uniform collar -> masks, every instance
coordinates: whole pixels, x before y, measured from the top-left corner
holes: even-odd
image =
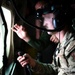
[[[65,36],[64,37],[62,42],[58,44],[57,48],[58,47],[60,46],[61,47],[65,47],[68,43],[74,39],[74,35],[72,33],[66,32]]]

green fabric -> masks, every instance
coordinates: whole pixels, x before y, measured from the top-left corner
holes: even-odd
[[[50,40],[50,35],[47,34],[47,32],[43,32],[41,35],[40,39],[30,39],[30,41],[28,43],[29,45],[36,49],[40,51],[41,50],[45,49],[48,45],[52,43]]]
[[[36,61],[36,64],[34,68],[31,68],[32,71],[39,75],[56,75],[58,73],[55,73],[54,69],[53,71],[53,66],[50,64],[40,63],[42,62]]]

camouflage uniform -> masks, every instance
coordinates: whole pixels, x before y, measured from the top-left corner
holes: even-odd
[[[42,75],[55,75],[53,74],[58,75],[75,75],[75,34],[69,33],[67,32],[64,37],[62,43],[59,43],[54,54],[53,59],[53,63],[51,64],[47,64],[36,61],[36,65],[33,69],[32,67],[33,72],[34,70],[37,74]]]

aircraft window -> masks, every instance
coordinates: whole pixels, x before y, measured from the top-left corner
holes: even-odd
[[[8,56],[10,47],[10,39],[9,41],[11,34],[11,11],[8,9],[4,7],[2,7],[2,8],[4,15],[7,25],[8,32],[7,37],[7,42],[6,40],[7,46],[7,50],[6,48],[7,52],[7,56]]]
[[[1,7],[3,11],[4,16],[7,24],[7,27],[8,31],[6,43],[7,44],[6,46],[7,58],[9,55],[10,46],[10,42],[11,30],[11,11],[8,9],[4,7]],[[3,21],[1,17],[1,13],[0,16],[0,67],[1,69],[3,65],[3,61],[4,49],[4,38],[5,32],[5,28],[3,24]]]
[[[3,65],[3,61],[2,63],[3,59],[4,49],[4,34],[5,28],[4,30],[4,25],[2,25],[3,23],[1,17],[1,13],[0,16],[0,69]]]

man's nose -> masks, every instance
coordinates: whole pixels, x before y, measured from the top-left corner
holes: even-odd
[[[48,25],[47,24],[44,20],[43,25],[44,26]]]
[[[45,26],[45,22],[43,22],[43,26]]]

